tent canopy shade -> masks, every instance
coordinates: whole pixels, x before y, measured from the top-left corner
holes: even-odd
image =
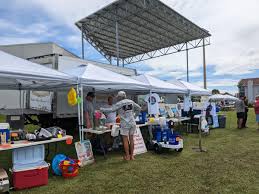
[[[230,95],[215,94],[215,95],[210,96],[209,99],[212,100],[226,100],[235,101],[239,99]]]
[[[45,89],[58,87],[62,86],[63,87],[76,84],[76,78],[67,74],[58,71],[26,60],[17,57],[6,53],[0,50],[0,82],[0,89]]]
[[[76,68],[62,70],[66,73],[78,78],[78,82],[82,84],[85,87],[90,87],[95,88],[96,91],[112,91],[125,90],[144,91],[148,91],[148,85],[144,83],[142,83],[130,77],[125,76],[103,68],[97,66],[89,63],[87,64],[83,64],[76,67]],[[73,63],[72,59],[70,63]],[[69,60],[68,57],[67,60]]]
[[[198,26],[178,13],[168,6],[158,0],[117,0],[96,12],[76,22],[76,26],[82,31],[84,38],[104,56],[109,60],[113,57],[118,57],[117,52],[119,50],[119,58],[127,63],[131,63],[130,58],[149,53],[151,59],[155,54],[151,52],[160,51],[165,48],[175,47],[176,51],[182,50],[182,44],[193,41],[200,41],[200,40],[211,36],[208,31]],[[189,49],[199,47],[199,43],[188,45]],[[139,58],[138,62],[144,59],[143,58]],[[118,47],[117,43],[119,43],[119,49]]]
[[[167,82],[154,77],[147,74],[142,75],[134,76],[132,78],[137,80],[148,85],[149,85],[149,87],[152,92],[163,93],[168,93],[183,94],[187,94],[187,89]]]
[[[187,89],[188,90],[190,95],[195,96],[207,96],[211,95],[211,92],[208,90],[207,90],[195,85],[188,82],[187,82],[180,80],[172,80],[168,82],[171,83],[172,83],[179,86]]]

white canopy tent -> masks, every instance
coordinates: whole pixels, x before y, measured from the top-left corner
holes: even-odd
[[[78,106],[78,112],[80,136],[80,141],[84,141],[83,134],[84,117],[83,102],[84,104],[83,93],[83,88],[88,87],[92,88],[96,91],[103,92],[112,92],[120,90],[129,91],[148,91],[149,89],[148,85],[131,78],[111,71],[97,66],[89,63],[87,64],[83,64],[76,67],[77,68],[63,70],[64,72],[69,74],[72,76],[77,77],[79,86],[77,88],[78,97],[81,98],[81,102]]]
[[[169,83],[172,83],[180,87],[186,88],[191,96],[207,96],[211,95],[211,92],[208,90],[207,90],[195,85],[188,82],[187,82],[180,80],[171,80],[173,81],[169,81]]]
[[[36,90],[53,88],[63,86],[76,84],[76,79],[72,76],[44,66],[28,61],[6,53],[0,50],[0,89],[38,89]]]
[[[233,96],[229,95],[216,94],[211,96],[210,95],[209,100],[213,100],[216,101],[219,100],[217,101],[225,100],[236,101],[239,99]]]
[[[75,67],[77,68],[63,70],[65,71],[64,72],[70,75],[78,78],[78,82],[84,86],[85,87],[89,87],[93,88],[97,91],[108,91],[129,90],[133,90],[135,91],[144,90],[148,91],[148,85],[126,76],[111,71],[97,66],[89,63],[86,65],[82,65]]]
[[[149,88],[151,92],[165,93],[180,94],[185,94],[188,92],[186,88],[181,87],[174,84],[170,83],[167,82],[154,77],[146,74],[142,74],[144,75],[135,76],[131,77],[134,79],[141,82],[146,84],[149,85]]]

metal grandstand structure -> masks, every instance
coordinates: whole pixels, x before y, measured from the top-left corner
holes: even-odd
[[[134,63],[154,58],[179,52],[186,51],[187,67],[187,81],[189,80],[188,61],[188,50],[203,47],[204,73],[206,78],[205,46],[210,45],[210,38],[211,34],[206,30],[198,26],[178,13],[168,6],[158,0],[117,0],[96,12],[76,22],[76,26],[82,31],[82,56],[84,59],[84,39],[86,40],[107,59],[111,64],[113,60],[117,60],[117,65]],[[206,88],[206,82],[204,86]]]

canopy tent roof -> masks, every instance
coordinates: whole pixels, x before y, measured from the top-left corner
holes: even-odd
[[[85,39],[110,61],[112,57],[118,58],[127,63],[131,63],[148,59],[181,51],[185,49],[188,45],[188,49],[201,47],[201,40],[211,36],[208,31],[198,26],[163,3],[158,0],[117,0],[98,11],[76,22],[76,26],[81,30]],[[205,45],[209,45],[209,40],[206,41]],[[119,56],[117,55],[119,50]]]
[[[195,85],[188,82],[187,82],[180,80],[171,80],[173,81],[169,81],[169,83],[172,83],[181,87],[185,88],[189,91],[190,95],[195,95],[206,96],[211,95],[211,92],[208,90],[207,90]]]
[[[76,67],[77,68],[68,69],[64,70],[64,72],[69,74],[78,78],[80,84],[81,82],[83,86],[88,87],[95,88],[96,91],[112,91],[125,90],[144,91],[148,91],[148,85],[144,83],[142,83],[131,78],[111,71],[89,63],[87,65],[83,64]],[[73,63],[73,61],[70,62]]]
[[[6,53],[0,50],[0,89],[46,89],[76,84],[76,79],[72,76],[66,74],[50,68],[28,61]]]
[[[152,92],[165,93],[169,93],[184,94],[188,92],[187,89],[178,86],[164,81],[149,75],[145,74],[143,75],[135,76],[131,77],[141,82],[149,85],[150,89]]]
[[[230,95],[215,94],[209,97],[210,100],[226,100],[235,101],[239,99],[235,97]]]

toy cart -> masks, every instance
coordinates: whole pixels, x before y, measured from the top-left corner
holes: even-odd
[[[171,129],[166,129],[168,130],[164,130],[163,132],[158,130],[155,131],[155,135],[153,135],[153,139],[151,141],[152,146],[155,152],[159,154],[162,153],[163,149],[169,149],[174,150],[178,152],[181,152],[183,149],[183,138],[179,135],[175,133],[172,133]]]
[[[157,142],[156,140],[152,140],[153,147],[155,152],[159,154],[162,153],[163,149],[171,149],[176,151],[177,152],[182,152],[183,148],[183,140],[182,137],[179,141],[178,145],[173,145],[169,144],[168,140],[167,142]]]

